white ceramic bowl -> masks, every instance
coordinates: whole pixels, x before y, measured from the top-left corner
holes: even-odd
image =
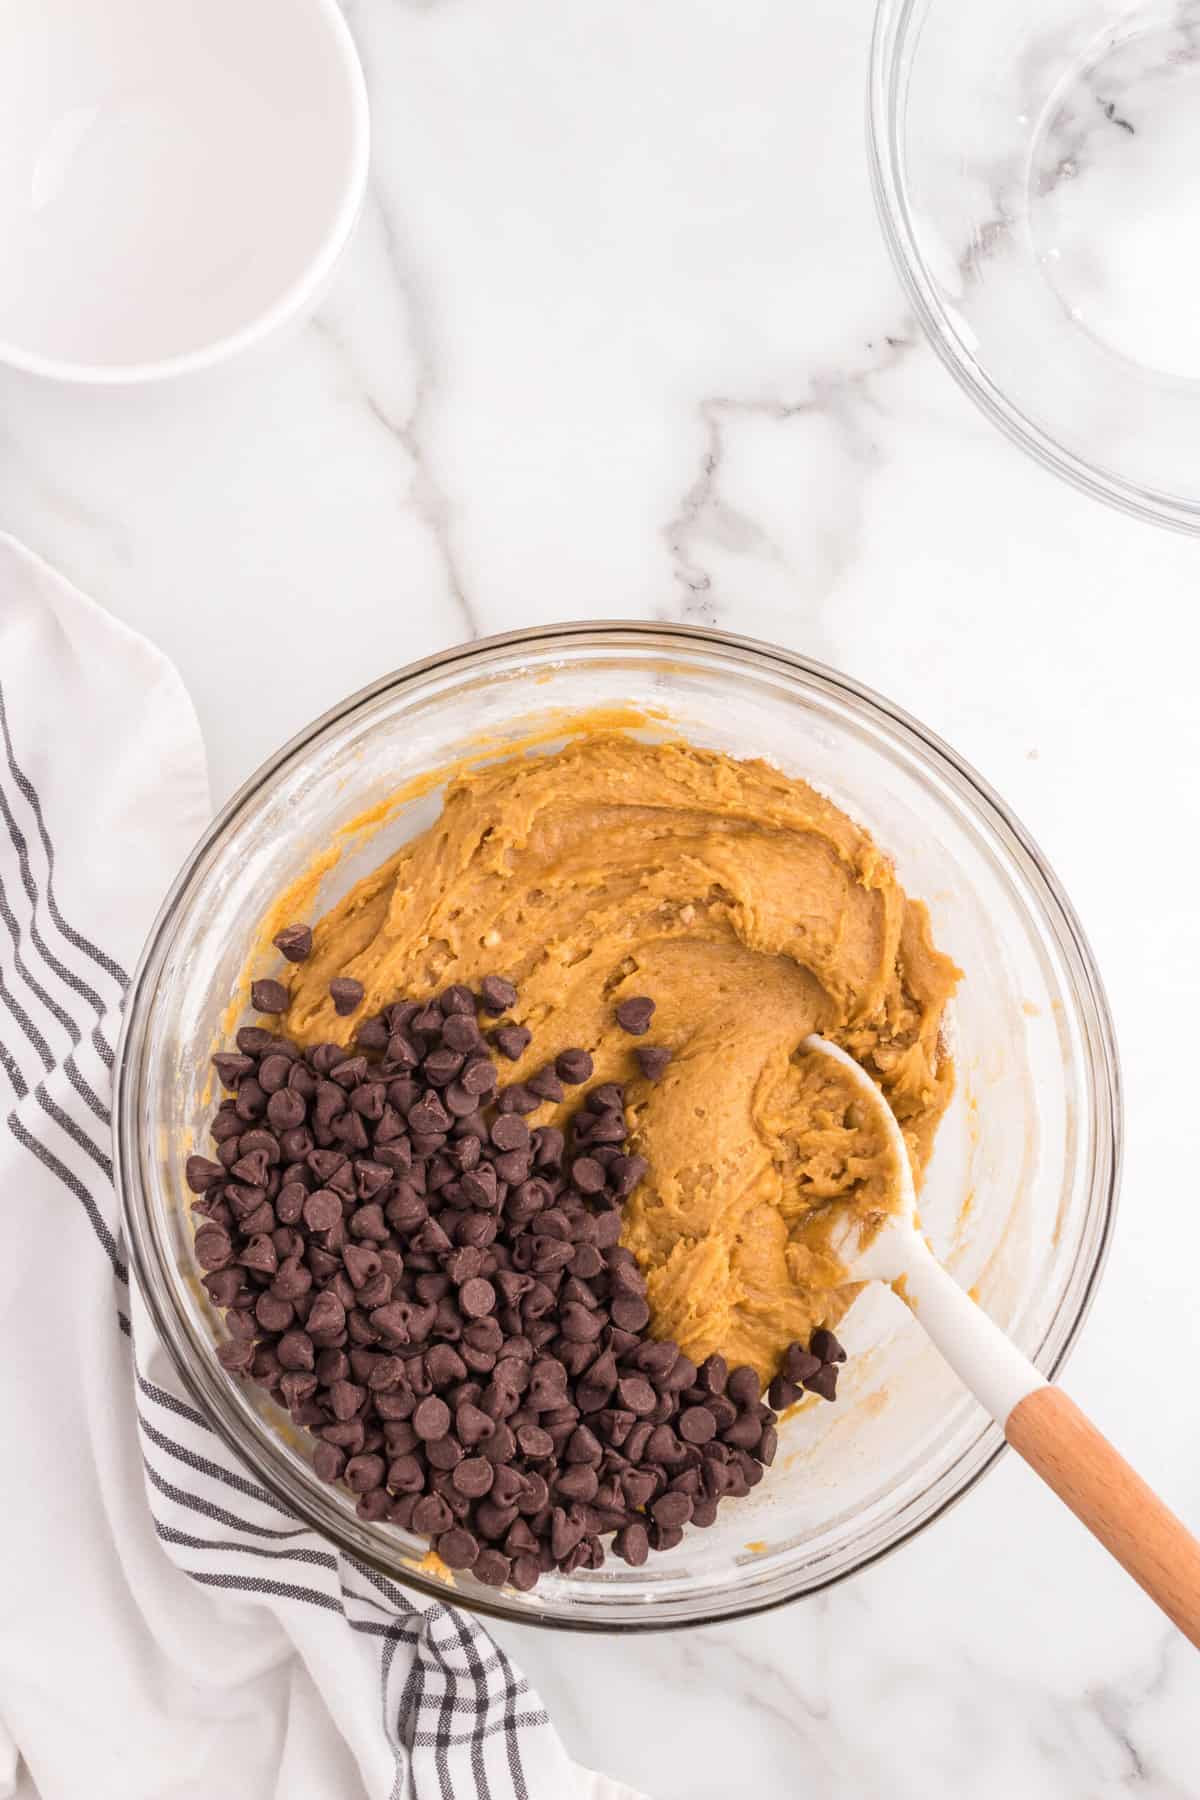
[[[7,0],[0,8],[0,361],[42,375],[94,384],[140,381],[208,366],[260,340],[314,303],[354,225],[366,182],[369,134],[365,86],[353,43],[335,0]]]

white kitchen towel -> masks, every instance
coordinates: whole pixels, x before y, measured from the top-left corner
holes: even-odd
[[[0,1795],[14,1793],[19,1752],[46,1800],[509,1800],[638,1800],[630,1791],[572,1766],[532,1687],[470,1616],[407,1594],[331,1548],[285,1512],[242,1470],[185,1396],[132,1284],[111,1178],[109,1112],[113,1058],[126,977],[167,885],[209,816],[204,755],[193,707],[172,665],[9,539],[0,538],[0,1091],[0,1198],[5,1218],[0,1273]]]

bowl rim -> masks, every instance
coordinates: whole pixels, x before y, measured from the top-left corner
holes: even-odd
[[[1020,410],[967,351],[937,295],[908,202],[901,173],[902,157],[894,106],[894,74],[915,13],[927,0],[877,0],[870,44],[866,96],[866,137],[870,178],[880,227],[898,279],[929,343],[959,386],[1009,439],[1045,467],[1085,493],[1128,514],[1188,534],[1200,532],[1200,495],[1194,500],[1138,484],[1077,455]]]
[[[779,645],[707,627],[642,620],[562,621],[469,640],[403,666],[354,692],[308,724],[261,764],[224,804],[188,855],[163,901],[129,982],[115,1060],[112,1116],[113,1180],[143,1301],[182,1384],[236,1459],[292,1514],[339,1550],[407,1589],[486,1617],[548,1629],[607,1634],[677,1630],[747,1617],[814,1596],[880,1562],[933,1524],[975,1488],[1008,1448],[1002,1429],[986,1421],[974,1443],[991,1445],[976,1468],[918,1519],[910,1522],[890,1541],[801,1588],[716,1608],[690,1619],[644,1617],[610,1620],[519,1611],[476,1593],[448,1595],[444,1583],[410,1568],[402,1571],[331,1535],[301,1494],[277,1495],[272,1479],[223,1415],[214,1410],[194,1370],[180,1353],[154,1278],[150,1234],[145,1229],[134,1116],[138,1078],[130,1053],[148,1008],[147,976],[171,930],[176,911],[227,827],[257,792],[318,737],[386,693],[491,652],[533,645],[605,644],[641,637],[740,652],[775,664],[879,715],[921,762],[938,770],[972,803],[1033,884],[1049,918],[1056,916],[1073,957],[1072,975],[1095,1022],[1096,1130],[1089,1211],[1100,1207],[1099,1229],[1078,1300],[1060,1345],[1042,1373],[1052,1380],[1066,1362],[1091,1307],[1110,1252],[1118,1204],[1123,1154],[1122,1078],[1111,1013],[1093,953],[1075,910],[1036,843],[981,774],[911,714],[851,677]],[[137,1189],[139,1205],[129,1205],[129,1190]]]
[[[351,134],[350,155],[344,185],[334,216],[306,266],[268,306],[242,325],[199,347],[164,356],[126,363],[93,363],[47,355],[0,337],[0,363],[22,373],[63,384],[95,388],[135,386],[186,375],[216,366],[265,340],[315,303],[349,242],[362,210],[370,166],[371,129],[369,100],[363,68],[346,18],[336,0],[307,0],[326,31],[332,62],[338,68],[348,102]]]

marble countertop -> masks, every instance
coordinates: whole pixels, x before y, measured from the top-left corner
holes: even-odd
[[[200,710],[218,801],[311,715],[382,672],[466,637],[556,618],[633,616],[713,623],[792,646],[880,688],[952,742],[1005,796],[1046,850],[1081,912],[1110,991],[1124,1061],[1127,1113],[1124,1201],[1105,1281],[1066,1376],[1067,1386],[1186,1518],[1200,1520],[1200,1444],[1194,1399],[1200,1223],[1187,1136],[1196,1079],[1189,1021],[1200,990],[1196,545],[1102,509],[1027,461],[974,412],[919,337],[882,249],[869,192],[862,133],[868,0],[565,5],[559,0],[352,0],[348,10],[371,87],[375,137],[373,185],[358,235],[318,317],[257,359],[161,392],[80,394],[6,376],[0,430],[0,523],[175,658]],[[902,1552],[822,1597],[737,1625],[648,1639],[578,1639],[500,1628],[548,1700],[575,1755],[665,1800],[801,1796],[808,1800],[1049,1800],[1199,1793],[1194,1658],[1183,1642],[1013,1457],[960,1506]]]

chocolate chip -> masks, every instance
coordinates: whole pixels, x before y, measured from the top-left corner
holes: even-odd
[[[509,1574],[509,1584],[518,1591],[529,1591],[536,1585],[541,1572],[539,1563],[533,1554],[523,1553],[513,1559]]]
[[[472,1457],[461,1461],[454,1470],[452,1477],[455,1488],[470,1499],[480,1499],[490,1491],[493,1485],[495,1471],[491,1462],[483,1457]]]
[[[588,1309],[576,1302],[569,1302],[564,1305],[560,1314],[560,1328],[563,1338],[575,1345],[589,1345],[601,1336],[606,1327],[606,1319],[602,1312]],[[589,1359],[585,1359],[581,1367],[586,1367]]]
[[[613,1546],[615,1552],[620,1558],[631,1566],[640,1566],[646,1562],[649,1552],[649,1539],[646,1526],[639,1521],[634,1521],[623,1527],[617,1534]]]
[[[252,1341],[233,1338],[219,1343],[216,1353],[218,1360],[228,1373],[235,1375],[243,1375],[250,1371],[255,1359],[255,1347]]]
[[[642,1331],[650,1320],[650,1309],[646,1300],[633,1296],[622,1296],[612,1301],[611,1312],[614,1323],[624,1330],[636,1333]]]
[[[509,1086],[500,1092],[496,1102],[498,1112],[502,1114],[511,1113],[526,1115],[536,1111],[541,1102],[524,1084],[517,1083]]]
[[[541,1126],[533,1133],[531,1141],[534,1156],[537,1166],[544,1171],[552,1172],[558,1168],[561,1162],[565,1147],[564,1134],[558,1128],[550,1126]]]
[[[756,1445],[761,1434],[762,1425],[756,1410],[747,1409],[739,1413],[731,1425],[726,1427],[722,1434],[723,1441],[728,1445],[741,1449],[750,1450]]]
[[[313,936],[311,927],[303,924],[293,924],[283,928],[271,940],[288,962],[298,963],[307,959],[312,950]]]
[[[435,1540],[435,1548],[443,1563],[452,1570],[465,1570],[471,1568],[479,1554],[478,1540],[468,1531],[459,1527],[453,1527]]]
[[[489,1093],[496,1087],[498,1079],[494,1064],[485,1055],[467,1062],[458,1078],[458,1084],[466,1094],[479,1098]]]
[[[266,1292],[259,1296],[255,1304],[255,1316],[263,1331],[270,1333],[281,1333],[287,1331],[294,1319],[294,1308],[290,1300]]]
[[[377,1202],[361,1206],[351,1216],[349,1223],[350,1232],[354,1237],[380,1242],[385,1242],[390,1235],[389,1227],[383,1216],[382,1208]]]
[[[587,1503],[595,1498],[599,1485],[599,1478],[595,1469],[585,1464],[569,1465],[558,1477],[553,1490],[557,1498]]]
[[[288,1131],[300,1126],[306,1117],[306,1103],[296,1091],[285,1089],[271,1094],[266,1107],[267,1117],[273,1127],[280,1132]]]
[[[363,1387],[343,1379],[333,1384],[329,1391],[329,1403],[335,1419],[343,1422],[355,1417],[361,1409],[366,1396],[366,1391]]]
[[[266,1014],[281,1014],[287,1010],[288,1002],[288,994],[286,989],[278,980],[268,979],[261,979],[253,982],[251,986],[251,1003],[256,1011]]]
[[[311,1231],[318,1232],[327,1231],[342,1220],[342,1203],[338,1195],[332,1189],[322,1188],[308,1195],[304,1202],[302,1215],[305,1223]]]
[[[601,1192],[606,1184],[606,1173],[603,1165],[591,1156],[583,1156],[575,1159],[571,1166],[571,1176],[574,1183],[582,1194],[591,1195]]]
[[[238,1262],[244,1267],[259,1273],[272,1276],[277,1272],[278,1260],[276,1248],[272,1238],[264,1232],[251,1237],[245,1248],[238,1257]]]
[[[368,1081],[359,1085],[350,1095],[350,1106],[360,1117],[375,1122],[381,1120],[385,1104],[386,1089],[383,1081]]]
[[[641,1417],[653,1410],[656,1400],[653,1388],[644,1377],[633,1375],[621,1378],[617,1383],[617,1392],[621,1407]]]
[[[438,1136],[449,1129],[452,1119],[435,1092],[430,1091],[413,1107],[408,1116],[408,1124],[415,1133]]]
[[[472,1319],[482,1318],[494,1310],[496,1302],[496,1293],[491,1283],[483,1278],[476,1277],[466,1281],[459,1290],[458,1302],[463,1314]]]
[[[194,1241],[194,1247],[197,1260],[204,1269],[210,1271],[221,1269],[231,1260],[233,1253],[232,1242],[227,1232],[218,1225],[206,1224],[197,1231]]]
[[[800,1396],[800,1386],[790,1381],[781,1374],[773,1378],[767,1389],[768,1404],[777,1412],[782,1412],[796,1403]]]
[[[576,1427],[567,1443],[565,1454],[567,1462],[591,1465],[597,1465],[602,1461],[604,1452],[600,1441],[587,1425],[581,1424]]]
[[[510,1566],[509,1559],[496,1549],[489,1547],[480,1551],[475,1561],[472,1572],[477,1580],[486,1585],[496,1587],[502,1586],[509,1580]]]
[[[638,1046],[635,1050],[635,1056],[643,1075],[650,1081],[658,1082],[672,1058],[672,1051],[664,1046]]]
[[[665,1531],[681,1527],[690,1521],[692,1513],[692,1501],[686,1494],[675,1491],[668,1491],[650,1504],[650,1511],[656,1525]]]
[[[212,1061],[222,1085],[229,1089],[236,1089],[241,1079],[255,1068],[254,1058],[248,1055],[227,1053],[218,1053],[212,1057]]]
[[[440,1048],[428,1053],[421,1066],[424,1079],[439,1088],[444,1088],[451,1083],[463,1067],[464,1059],[462,1055],[446,1048]]]
[[[553,1440],[545,1430],[533,1423],[525,1423],[518,1427],[516,1433],[516,1441],[524,1455],[534,1459],[541,1459],[551,1455],[554,1448]]]
[[[564,1090],[562,1082],[551,1066],[547,1066],[528,1079],[526,1085],[530,1092],[542,1100],[559,1103],[564,1099]]]
[[[841,1363],[846,1361],[847,1353],[832,1332],[824,1327],[819,1327],[813,1332],[810,1344],[810,1353],[819,1358],[822,1363]]]
[[[444,1016],[448,1019],[454,1016],[469,1017],[473,1020],[476,1005],[475,998],[469,987],[459,982],[447,988],[440,997],[439,1003]]]
[[[357,1047],[369,1051],[385,1051],[389,1040],[388,1028],[382,1018],[377,1016],[363,1022],[357,1030],[355,1040]]]
[[[236,1304],[243,1292],[245,1285],[240,1271],[233,1267],[223,1266],[221,1269],[207,1273],[200,1278],[202,1284],[216,1305],[228,1308]]]
[[[556,1506],[553,1510],[551,1518],[551,1550],[556,1561],[561,1561],[578,1544],[585,1533],[585,1522],[571,1516],[560,1506]]]
[[[419,1457],[410,1451],[397,1454],[388,1466],[387,1484],[392,1491],[401,1494],[417,1494],[423,1491],[426,1481],[426,1474]]]
[[[277,1052],[264,1056],[257,1072],[257,1077],[265,1092],[271,1095],[287,1086],[293,1067],[303,1069],[303,1064],[294,1064],[293,1060],[284,1054]]]
[[[474,1000],[470,999],[470,1015],[454,1014],[447,1019],[442,1032],[442,1043],[448,1049],[461,1055],[482,1048],[482,1036],[474,1016]]]
[[[634,1355],[635,1365],[657,1385],[661,1386],[672,1371],[679,1356],[677,1345],[668,1341],[647,1341],[640,1346]]]
[[[346,1483],[354,1493],[364,1494],[381,1486],[387,1469],[382,1458],[374,1454],[353,1456],[346,1467],[345,1474]]]
[[[488,975],[482,980],[480,988],[480,1003],[483,1010],[494,1015],[499,1015],[515,1005],[518,997],[517,990],[511,981],[496,975]]]
[[[445,1436],[450,1427],[451,1417],[449,1408],[441,1398],[431,1395],[420,1402],[413,1414],[412,1422],[417,1435],[424,1440],[435,1440]]]
[[[378,1252],[368,1247],[349,1244],[343,1250],[343,1259],[348,1276],[356,1288],[362,1288],[379,1272],[382,1266]]]
[[[821,1365],[821,1359],[808,1351],[799,1343],[794,1343],[786,1349],[781,1365],[781,1375],[794,1384],[801,1384],[817,1372]]]
[[[276,1349],[281,1367],[285,1369],[310,1371],[314,1368],[315,1354],[311,1338],[303,1331],[293,1329],[286,1332],[280,1339]]]
[[[440,1034],[444,1020],[439,1004],[436,1000],[431,1000],[411,1014],[408,1020],[408,1029],[423,1036],[435,1037]]]
[[[474,1521],[478,1534],[492,1542],[501,1540],[517,1516],[516,1506],[501,1506],[489,1497],[474,1504]]]
[[[591,1078],[594,1066],[592,1056],[583,1048],[569,1048],[559,1053],[554,1064],[555,1072],[561,1081],[569,1085],[579,1085]]]
[[[467,1373],[466,1364],[450,1343],[440,1343],[434,1345],[425,1355],[425,1368],[434,1387],[441,1387],[464,1380]]]
[[[828,1401],[833,1401],[836,1397],[838,1369],[836,1363],[826,1363],[804,1381],[803,1385],[806,1391],[813,1393]]]
[[[616,1009],[616,1019],[621,1028],[632,1035],[642,1035],[648,1030],[655,1008],[655,1003],[650,997],[638,996],[623,1000]]]
[[[572,1574],[578,1569],[590,1566],[590,1556],[586,1536],[575,1545],[558,1562],[559,1569],[565,1574]]]
[[[713,1414],[705,1405],[695,1405],[685,1409],[679,1414],[679,1433],[686,1443],[701,1445],[709,1442],[716,1434],[716,1421]]]
[[[514,1025],[497,1028],[491,1035],[492,1041],[498,1050],[510,1061],[518,1061],[532,1040],[532,1033],[525,1027]]]
[[[344,1451],[329,1443],[317,1442],[313,1455],[313,1467],[319,1478],[324,1481],[331,1483],[340,1479],[346,1465],[346,1457]]]
[[[453,1525],[453,1514],[445,1498],[440,1493],[423,1496],[412,1511],[412,1529],[421,1536],[433,1539],[446,1532]]]
[[[233,1142],[236,1150],[236,1142],[245,1127],[232,1109],[233,1102],[225,1100],[212,1123],[210,1134],[222,1150],[227,1142]]]
[[[492,1143],[502,1151],[519,1151],[527,1148],[530,1141],[530,1130],[523,1118],[513,1114],[506,1114],[496,1118],[491,1126],[490,1135]]]
[[[225,1170],[221,1164],[199,1155],[192,1155],[187,1158],[185,1166],[185,1178],[188,1186],[195,1194],[202,1194],[208,1191],[215,1183],[224,1180]]]
[[[590,1145],[619,1145],[628,1133],[624,1116],[614,1111],[605,1114],[595,1119],[586,1135],[586,1142]],[[576,1142],[581,1141],[578,1127],[576,1133]]]
[[[727,1377],[726,1390],[730,1398],[740,1407],[751,1407],[757,1405],[762,1391],[760,1379],[756,1371],[748,1365],[741,1365],[733,1370]]]
[[[599,1085],[590,1092],[585,1103],[586,1110],[598,1114],[621,1109],[624,1104],[624,1089],[619,1083],[609,1082]]]
[[[306,1323],[310,1336],[336,1337],[345,1329],[346,1310],[343,1301],[333,1289],[326,1289],[316,1297],[308,1314]]]

